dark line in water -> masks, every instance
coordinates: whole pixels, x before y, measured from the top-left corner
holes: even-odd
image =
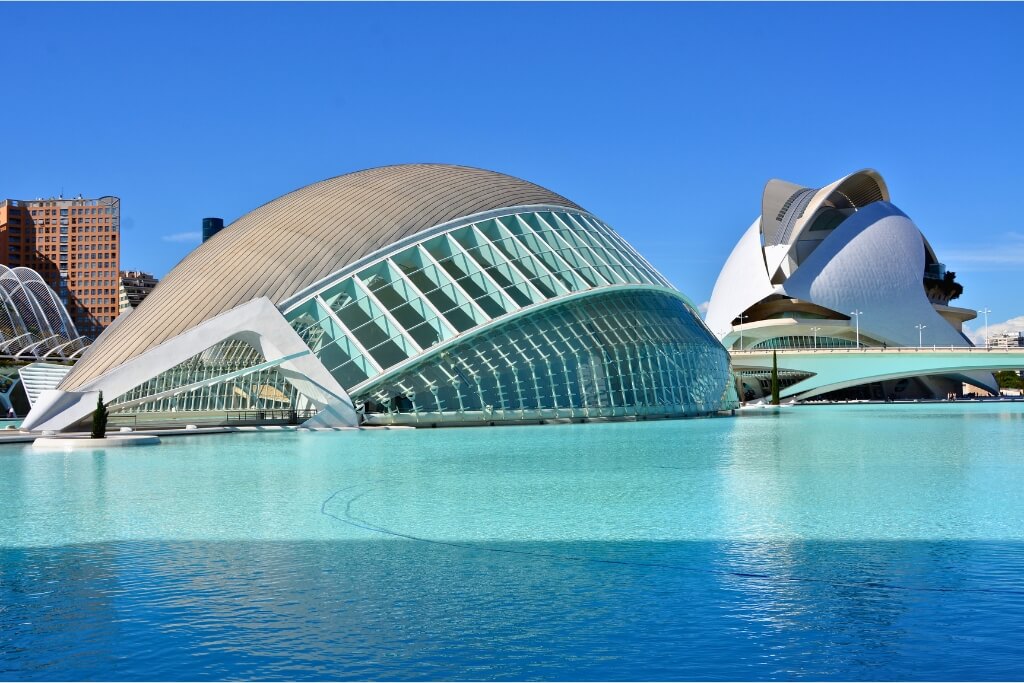
[[[662,563],[618,560],[492,547],[455,541],[447,541],[417,536],[378,526],[352,515],[352,506],[356,501],[378,489],[370,488],[347,500],[345,506],[345,517],[341,517],[328,511],[327,506],[340,494],[371,482],[364,482],[339,489],[330,495],[321,505],[321,514],[353,527],[398,538],[429,544],[473,551],[481,551],[564,561],[668,569],[691,573],[770,581],[817,584],[847,588],[868,588],[912,592],[947,593],[973,593],[1003,595],[1024,595],[1024,590],[980,588],[959,588],[908,586],[871,581],[857,582],[847,582],[805,577],[775,575],[764,573],[702,568]]]

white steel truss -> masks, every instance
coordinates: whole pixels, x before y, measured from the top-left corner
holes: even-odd
[[[86,346],[90,341],[78,333],[66,309],[56,294],[36,271],[23,267],[9,268],[0,264],[0,354],[20,359],[37,360],[45,358],[63,360],[69,359],[64,350],[73,345]]]

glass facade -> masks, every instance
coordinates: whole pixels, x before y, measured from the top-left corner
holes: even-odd
[[[598,288],[619,285],[671,287],[647,262],[607,226],[592,217],[570,212],[528,212],[493,218],[454,229],[405,248],[330,285],[285,314],[293,326],[346,390],[367,382],[389,368],[426,352],[429,348],[496,319],[555,298]]]
[[[829,348],[852,348],[856,346],[856,341],[829,336],[797,335],[781,336],[763,340],[750,346],[749,350],[762,349],[798,349]]]
[[[296,407],[297,391],[273,368],[261,367],[265,360],[255,348],[241,340],[229,340],[218,344],[183,362],[117,398],[110,407],[112,413],[211,412],[246,410],[286,410]],[[232,378],[184,391],[175,391],[231,374]],[[139,402],[149,396],[152,400]]]
[[[609,292],[544,308],[458,343],[393,376],[374,382],[352,397],[376,421],[402,413],[420,423],[638,416],[695,416],[720,411],[730,364],[726,353],[679,298],[659,292]]]

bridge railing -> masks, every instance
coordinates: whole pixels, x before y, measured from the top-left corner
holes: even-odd
[[[297,425],[315,416],[319,411],[312,409],[267,409],[261,410],[206,411],[198,412],[130,413],[111,413],[108,424],[110,428],[130,427],[134,429],[171,428],[192,424],[199,426],[266,425]]]
[[[931,345],[919,347],[880,347],[876,346],[823,348],[779,349],[745,349],[741,350],[729,349],[730,355],[764,355],[774,352],[780,355],[813,353],[832,354],[903,353],[966,352],[983,354],[990,353],[1020,355],[1024,355],[1024,347],[971,347]]]

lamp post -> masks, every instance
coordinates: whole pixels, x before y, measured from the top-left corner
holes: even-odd
[[[923,331],[927,326],[923,324],[919,324],[915,326],[919,333],[919,348],[923,348],[923,343],[922,339]]]
[[[717,333],[721,335],[720,337],[720,341],[724,344],[725,339],[726,339],[731,332],[731,330],[719,330]],[[732,347],[726,347],[728,349],[727,350]]]
[[[985,347],[988,348],[989,346],[988,316],[988,314],[992,312],[987,306],[986,308],[977,312],[984,315],[985,325]]]
[[[741,313],[738,317],[739,323],[739,327],[738,325],[740,335],[739,338],[739,349],[743,351],[743,331],[742,327],[743,325],[743,321],[750,316]]]
[[[814,338],[814,349],[817,349],[817,334],[821,329],[820,327],[814,326],[816,327],[811,327],[811,331],[813,332]]]
[[[859,316],[864,312],[857,310],[854,311],[849,314],[855,317],[856,341],[856,347],[860,349],[859,334]]]

